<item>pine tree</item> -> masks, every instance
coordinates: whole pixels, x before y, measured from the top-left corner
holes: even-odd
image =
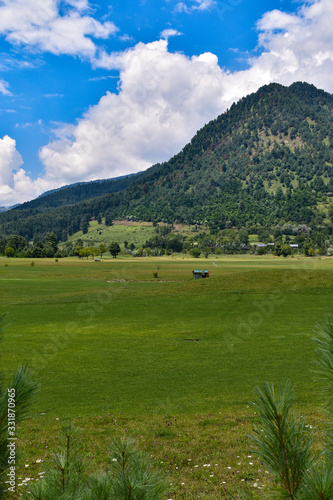
[[[318,345],[317,353],[318,357],[316,374],[322,384],[322,391],[325,397],[324,402],[324,407],[327,417],[326,425],[327,431],[325,436],[323,449],[321,453],[315,454],[313,450],[314,439],[313,432],[306,429],[304,417],[297,416],[292,410],[294,399],[294,392],[289,382],[276,388],[266,382],[263,386],[256,388],[257,399],[252,404],[259,416],[260,422],[250,437],[255,447],[255,451],[269,470],[274,474],[277,481],[280,485],[275,492],[277,498],[288,498],[294,500],[331,500],[333,495],[333,352],[333,312],[327,316],[325,326],[317,325],[315,341]]]
[[[111,253],[112,257],[116,258],[118,254],[119,254],[121,250],[119,244],[116,242],[112,242],[109,247],[110,255]]]
[[[90,464],[84,451],[78,430],[71,423],[61,428],[59,449],[53,456],[53,464],[43,479],[29,486],[29,491],[25,492],[24,499],[29,500],[157,500],[162,500],[167,487],[167,483],[160,473],[153,470],[148,458],[136,448],[135,441],[123,438],[119,441],[115,441],[109,451],[109,462],[111,466],[104,474],[100,473],[93,475],[88,475]]]

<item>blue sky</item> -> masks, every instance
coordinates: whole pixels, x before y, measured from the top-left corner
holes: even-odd
[[[0,205],[6,206],[34,198],[46,190],[79,181],[112,177],[142,170],[157,162],[165,161],[178,152],[204,124],[226,110],[232,103],[263,85],[275,81],[288,85],[295,81],[306,81],[333,93],[332,71],[333,67],[333,6],[331,0],[294,1],[288,0],[161,0],[96,1],[80,0],[0,0]]]

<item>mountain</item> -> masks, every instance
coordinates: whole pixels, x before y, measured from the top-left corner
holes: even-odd
[[[213,227],[247,226],[255,224],[270,226],[282,220],[302,224],[320,223],[325,219],[333,191],[332,169],[333,161],[333,96],[306,83],[297,82],[288,87],[277,84],[270,84],[232,105],[230,109],[203,127],[181,151],[167,162],[155,165],[144,172],[110,183],[110,192],[70,205],[63,205],[65,190],[42,198],[44,205],[35,205],[37,199],[0,215],[0,234],[17,233],[29,239],[40,237],[48,231],[54,231],[61,240],[85,226],[90,219],[105,216],[112,218],[134,217],[143,220],[160,220],[192,223],[206,221]],[[77,191],[76,198],[85,186],[76,186]],[[62,206],[55,200],[62,196]],[[52,203],[58,203],[58,208],[52,209]]]
[[[66,205],[71,205],[107,193],[113,193],[124,189],[129,186],[132,181],[132,177],[137,174],[128,174],[128,175],[107,179],[83,182],[79,182],[45,192],[35,199],[9,208],[17,208],[22,211],[33,209],[37,213],[45,212],[58,207]]]

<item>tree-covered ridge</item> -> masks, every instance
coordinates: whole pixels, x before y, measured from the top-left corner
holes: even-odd
[[[31,201],[23,203],[14,208],[18,210],[26,211],[27,210],[33,210],[37,213],[45,212],[61,206],[74,204],[107,193],[117,192],[127,188],[131,182],[134,174],[129,175],[116,178],[78,183],[50,191]]]
[[[38,209],[20,207],[0,215],[0,232],[4,235],[15,233],[30,239],[42,237],[46,232],[53,231],[61,241],[80,229],[86,229],[90,219],[104,216],[108,219],[125,217],[152,220],[176,221],[193,223],[207,220],[211,226],[225,227],[236,226],[240,227],[252,224],[271,225],[283,220],[301,224],[309,224],[320,216],[320,207],[333,193],[332,171],[333,123],[333,96],[306,83],[296,83],[288,87],[277,84],[267,85],[233,105],[228,111],[209,123],[199,131],[180,153],[161,165],[155,165],[146,171],[131,178],[112,192],[68,206],[63,206],[47,213],[38,213]]]

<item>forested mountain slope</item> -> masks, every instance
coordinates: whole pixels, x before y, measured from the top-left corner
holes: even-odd
[[[52,190],[41,195],[37,198],[28,202],[23,203],[14,208],[24,211],[27,210],[32,210],[36,213],[42,213],[64,205],[71,205],[94,197],[103,195],[107,193],[112,193],[120,191],[127,188],[132,181],[135,174],[131,174],[126,176],[122,176],[117,178],[78,183]]]
[[[244,226],[257,223],[264,225],[273,224],[282,219],[302,224],[309,224],[315,217],[322,201],[326,201],[333,192],[332,168],[333,160],[333,96],[306,83],[296,83],[288,87],[277,84],[267,85],[233,105],[228,111],[203,127],[180,153],[161,165],[156,165],[144,172],[130,178],[130,182],[115,192],[108,193],[70,206],[65,206],[43,213],[35,213],[39,210],[22,206],[0,215],[0,234],[16,233],[31,239],[53,230],[62,241],[82,227],[91,219],[103,216],[112,217],[134,217],[144,220],[156,220],[179,221],[192,223],[206,220],[213,226]]]

